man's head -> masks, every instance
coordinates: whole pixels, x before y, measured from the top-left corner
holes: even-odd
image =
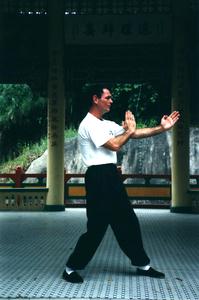
[[[105,113],[110,111],[110,108],[113,102],[111,93],[108,87],[106,87],[106,85],[99,84],[101,85],[93,85],[89,86],[89,97],[91,101],[90,103],[91,103],[90,107],[99,110],[99,113],[100,111],[102,115]]]

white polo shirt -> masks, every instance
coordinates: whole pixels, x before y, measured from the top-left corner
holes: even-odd
[[[80,124],[78,131],[78,140],[81,154],[84,162],[86,166],[97,165],[111,163],[117,164],[117,156],[116,152],[108,149],[103,146],[108,140],[123,133],[124,131],[123,127],[119,125],[112,121],[102,119],[102,120],[97,118],[90,113],[89,112]]]

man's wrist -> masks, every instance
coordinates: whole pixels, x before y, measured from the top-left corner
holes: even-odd
[[[127,129],[125,132],[126,135],[130,137],[134,135],[135,131],[136,130],[133,130]]]
[[[161,124],[157,126],[157,130],[161,133],[167,131],[166,127],[165,129]]]

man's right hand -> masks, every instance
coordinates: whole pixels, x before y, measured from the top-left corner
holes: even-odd
[[[134,132],[135,134],[136,127],[136,123],[135,118],[131,111],[127,110],[129,111],[126,111],[125,116],[125,121],[122,122],[122,125],[125,130],[125,131],[129,132],[133,137]]]
[[[122,124],[125,131],[124,132],[124,133],[113,138],[112,138],[103,145],[106,148],[113,151],[119,151],[122,146],[127,143],[128,140],[134,136],[136,129],[136,124],[134,116],[131,111],[126,111],[125,116],[125,121],[123,121],[123,124]]]

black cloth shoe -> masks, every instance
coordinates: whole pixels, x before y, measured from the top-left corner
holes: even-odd
[[[76,283],[83,283],[83,279],[76,271],[72,272],[69,274],[65,271],[63,273],[63,280],[64,278],[67,282]]]
[[[137,274],[142,276],[146,276],[158,278],[165,278],[165,274],[156,270],[151,267],[147,270],[144,270],[137,268]]]

